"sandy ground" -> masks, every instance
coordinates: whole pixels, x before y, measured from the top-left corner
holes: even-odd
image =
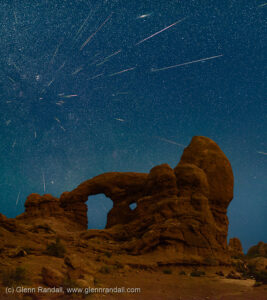
[[[131,288],[140,288],[142,291],[135,293],[92,293],[86,296],[81,291],[78,295],[69,296],[63,295],[47,294],[44,296],[34,293],[33,295],[27,294],[23,294],[7,295],[2,288],[0,295],[0,300],[52,300],[91,299],[124,300],[122,299],[149,300],[241,300],[267,300],[267,285],[256,287],[253,286],[255,281],[251,279],[243,280],[228,279],[215,275],[215,269],[203,269],[207,274],[201,277],[192,277],[189,275],[193,268],[186,268],[181,267],[168,267],[169,274],[165,274],[166,268],[159,269],[155,271],[129,268],[125,268],[111,271],[106,274],[99,272],[95,274],[95,288],[113,288],[117,287]],[[186,275],[179,275],[182,270],[186,271]],[[223,270],[226,275],[227,270]]]
[[[142,292],[135,294],[122,294],[103,295],[96,294],[89,299],[99,299],[103,298],[108,299],[136,299],[141,300],[145,299],[158,300],[208,300],[228,300],[232,299],[241,300],[267,300],[267,286],[253,287],[255,280],[238,280],[221,278],[214,275],[209,275],[202,277],[195,277],[179,275],[179,271],[174,269],[171,274],[164,274],[161,272],[149,272],[145,271],[137,272],[130,272],[126,274],[102,275],[98,277],[99,282],[105,282],[105,284],[99,284],[99,286],[107,286],[111,287],[115,286],[134,287],[140,287]]]

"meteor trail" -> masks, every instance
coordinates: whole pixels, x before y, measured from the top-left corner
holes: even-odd
[[[187,62],[180,64],[170,66],[156,69],[152,68],[151,71],[152,72],[154,72],[166,70],[179,67],[182,66],[191,64],[195,63],[209,60],[214,59],[220,57],[224,56],[223,55],[223,54],[219,55],[206,58],[203,58],[201,59],[188,62]]]
[[[115,73],[108,75],[109,77],[117,75],[123,73],[130,71],[135,69],[137,67],[131,67],[133,68],[129,68]]]
[[[151,16],[153,14],[151,13],[147,14],[144,14],[137,17],[136,19],[143,19]]]
[[[75,75],[79,73],[83,68],[83,66],[82,66],[77,69],[72,73],[71,74],[71,75]]]
[[[42,172],[43,183],[44,193],[46,190],[45,179],[43,171]]]
[[[14,10],[13,12],[16,25],[17,24],[18,24],[16,12]]]
[[[55,78],[53,78],[47,85],[48,87],[54,82]]]
[[[54,60],[61,45],[62,45],[63,39],[62,39],[57,46],[53,55],[49,63],[50,64],[48,65],[53,64]]]
[[[21,191],[19,191],[16,201],[16,206],[17,206],[19,199]]]
[[[159,137],[156,136],[157,139],[158,137],[158,139],[172,144],[185,148],[186,146],[182,144],[180,144],[174,141]]]
[[[97,78],[103,75],[105,73],[101,73],[101,74],[96,75],[88,79],[88,80],[92,80]]]
[[[64,126],[59,125],[62,130],[65,131],[67,130],[63,127]]]
[[[152,38],[162,32],[163,32],[168,29],[185,20],[187,18],[182,18],[184,19],[179,20],[172,24],[153,34],[142,40],[135,44],[136,45],[138,45],[146,41],[147,40]]]
[[[82,25],[81,25],[74,38],[74,40],[77,40],[79,37],[80,33],[87,22],[92,13],[90,12],[85,20]]]
[[[121,49],[115,52],[103,59],[103,61],[95,65],[97,66],[101,65],[108,61],[109,59],[110,58],[118,54],[123,50]]]
[[[9,80],[13,83],[15,83],[15,81],[9,76],[7,76]]]
[[[58,68],[60,69],[56,70],[56,73],[62,69],[65,65],[65,62],[63,62],[63,64]]]
[[[80,48],[80,51],[83,50],[83,49],[96,34],[108,21],[111,17],[112,15],[111,13],[110,17],[109,15],[107,19],[106,17],[106,19],[97,29],[94,33],[92,33],[82,45]]]
[[[267,155],[267,153],[266,152],[258,151],[256,152],[263,155]]]
[[[60,97],[69,98],[75,97],[79,96],[76,94],[72,94],[74,95],[63,95]]]

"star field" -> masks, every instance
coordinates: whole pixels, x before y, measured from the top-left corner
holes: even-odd
[[[58,197],[63,191],[71,190],[83,181],[104,172],[119,171],[148,172],[153,166],[166,162],[172,167],[176,166],[184,148],[196,134],[206,136],[216,141],[231,162],[235,178],[234,198],[228,210],[230,224],[229,237],[236,236],[240,238],[245,249],[266,238],[267,156],[267,114],[265,81],[266,77],[265,61],[266,7],[263,1],[214,1],[204,4],[199,1],[124,1],[120,0],[100,1],[4,1],[0,3],[0,161],[0,212],[9,217],[14,217],[22,212],[25,199],[31,193],[50,193]],[[112,201],[97,196],[99,200],[88,201],[89,227],[103,227]]]

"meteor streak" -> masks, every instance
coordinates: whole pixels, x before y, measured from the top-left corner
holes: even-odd
[[[200,62],[209,60],[214,59],[220,57],[224,56],[223,55],[223,54],[219,55],[206,58],[203,58],[201,59],[188,62],[187,62],[180,64],[170,66],[156,69],[154,68],[151,69],[152,72],[154,72],[166,70],[179,67],[182,66],[191,64]]]
[[[137,17],[136,19],[143,19],[151,16],[153,14],[151,13],[147,14],[144,14]]]
[[[111,14],[97,29],[94,33],[92,33],[82,45],[80,48],[80,51],[83,50],[83,49],[96,34],[108,21],[111,17],[113,15]]]
[[[57,46],[53,55],[49,63],[50,64],[48,65],[53,64],[55,58],[59,49],[63,42],[63,39],[62,39]]]
[[[131,67],[133,68],[129,68],[115,73],[108,75],[109,77],[117,75],[123,73],[130,71],[135,69],[137,67]]]
[[[85,25],[86,25],[87,22],[92,13],[90,12],[85,20],[82,25],[81,25],[74,38],[74,40],[77,40],[79,37],[80,33]]]
[[[77,69],[72,73],[71,74],[71,75],[75,75],[79,73],[83,68],[82,66]]]
[[[96,75],[92,77],[89,79],[87,80],[92,80],[97,78],[103,75],[105,73],[101,73],[101,74]]]
[[[118,54],[123,50],[121,49],[115,52],[103,59],[103,61],[95,65],[97,66],[101,65],[108,61],[109,59],[110,58]]]
[[[74,95],[63,95],[60,97],[69,98],[75,97],[79,96],[76,94],[72,94]]]
[[[16,201],[16,206],[17,206],[19,199],[21,191],[19,191]]]
[[[135,44],[136,45],[138,45],[146,41],[147,40],[152,38],[162,32],[163,32],[168,29],[174,26],[179,23],[180,23],[186,19],[187,18],[182,18],[184,19],[179,20],[172,24],[153,34],[142,40]]]
[[[42,172],[43,183],[44,193],[46,190],[45,177],[43,171]]]
[[[258,151],[256,152],[263,155],[267,155],[267,153],[266,152]]]
[[[167,142],[171,144],[172,144],[185,148],[186,146],[182,144],[180,144],[174,141],[159,137],[155,137],[158,138],[160,140]]]

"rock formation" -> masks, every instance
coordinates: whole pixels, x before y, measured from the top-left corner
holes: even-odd
[[[71,192],[64,192],[60,198],[60,204],[68,214],[86,230],[87,224],[87,208],[85,203],[91,195],[102,193],[111,199],[114,205],[108,215],[107,224],[107,230],[116,241],[122,239],[129,242],[127,246],[129,251],[138,254],[154,249],[159,246],[175,245],[178,251],[186,260],[186,256],[204,257],[212,255],[216,257],[224,258],[227,247],[227,240],[228,220],[226,214],[228,206],[233,197],[233,175],[229,161],[216,143],[206,137],[194,137],[182,156],[180,163],[173,170],[169,165],[165,164],[152,168],[149,174],[135,173],[106,173],[95,177],[84,182]],[[132,211],[128,206],[134,202],[138,206]],[[117,225],[118,231],[112,227]]]
[[[257,245],[253,246],[248,250],[247,255],[249,257],[263,257],[267,258],[267,244],[263,242],[259,242]]]
[[[233,197],[233,175],[230,163],[217,144],[209,138],[203,137],[194,137],[189,145],[185,150],[178,165],[173,169],[167,164],[162,164],[151,169],[149,173],[117,172],[104,173],[86,181],[70,192],[64,192],[59,199],[49,195],[31,194],[25,203],[25,213],[17,217],[13,225],[2,216],[0,216],[0,226],[14,226],[18,223],[29,223],[51,218],[55,219],[72,231],[81,231],[80,238],[87,242],[96,237],[100,239],[116,242],[117,251],[123,251],[132,255],[140,255],[153,251],[171,251],[174,255],[176,263],[208,263],[209,256],[220,262],[226,263],[229,258],[227,250],[227,242],[228,220],[226,214],[228,206]],[[87,200],[90,206],[90,196],[102,193],[113,201],[113,207],[108,214],[106,230],[87,230]],[[135,202],[138,206],[133,210],[128,206]]]
[[[241,242],[238,238],[234,237],[236,238],[231,238],[229,241],[228,249],[231,256],[232,257],[239,258],[244,256],[243,250]]]

